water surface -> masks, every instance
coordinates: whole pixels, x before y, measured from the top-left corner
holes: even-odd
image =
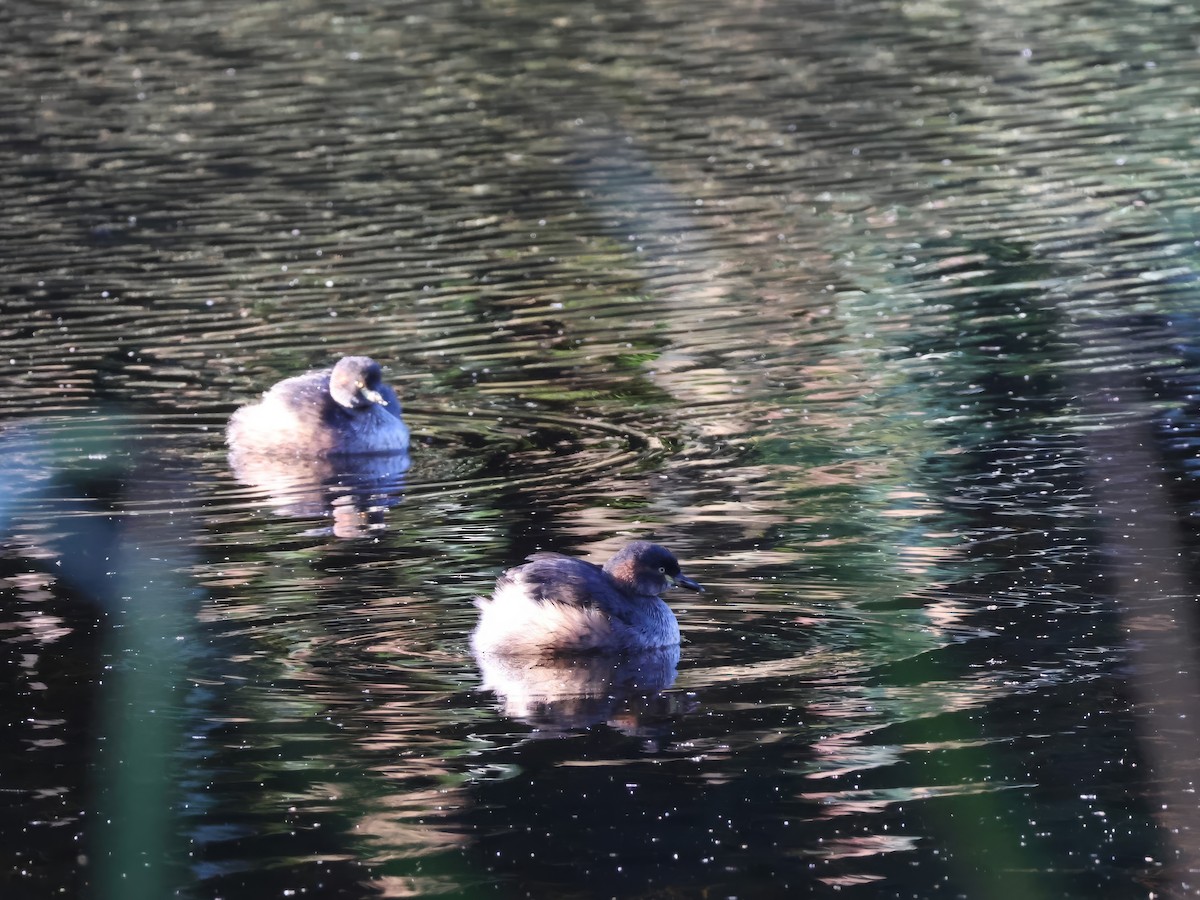
[[[1200,376],[1193,173],[1197,113],[1195,11],[1165,4],[763,3],[209,3],[101,0],[84,4],[7,3],[0,253],[3,462],[0,642],[6,660],[1,882],[6,896],[566,896],[1148,897],[1195,894],[1195,578]],[[544,548],[601,560],[633,536],[668,544],[708,592],[671,598],[687,641],[651,680],[599,663],[482,673],[467,648],[474,606],[501,570]],[[234,472],[222,444],[227,415],[275,381],[349,353],[376,356],[403,398],[415,445],[404,475],[310,467]]]

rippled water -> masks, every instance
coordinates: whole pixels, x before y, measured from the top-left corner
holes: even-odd
[[[52,4],[4,4],[0,337],[3,710],[0,884],[6,897],[569,896],[1151,897],[1197,894],[1195,619],[1200,388],[1195,218],[1196,10],[1169,4],[765,3],[259,3],[122,0]],[[476,597],[528,553],[544,548],[602,559],[633,535],[667,543],[708,592],[671,598],[686,639],[680,655],[635,672],[607,660],[480,671],[467,646]],[[276,380],[353,352],[378,357],[403,398],[415,443],[408,472],[231,468],[222,440],[228,414]]]

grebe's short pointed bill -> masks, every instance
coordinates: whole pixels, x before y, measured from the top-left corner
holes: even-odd
[[[702,592],[705,590],[701,585],[689,578],[681,572],[672,579],[674,585],[686,588],[693,591]]]
[[[362,396],[373,403],[386,406],[388,403],[381,393],[375,390],[364,387],[361,390]]]

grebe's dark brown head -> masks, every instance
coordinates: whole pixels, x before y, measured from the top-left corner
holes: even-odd
[[[626,545],[604,564],[603,570],[627,593],[643,596],[658,596],[670,587],[679,586],[696,591],[704,590],[700,585],[682,573],[680,565],[675,556],[668,550],[660,545],[645,541],[633,541]]]

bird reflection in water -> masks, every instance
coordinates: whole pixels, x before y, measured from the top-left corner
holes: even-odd
[[[665,693],[675,681],[680,649],[677,645],[619,654],[598,653],[569,656],[520,656],[474,653],[482,678],[482,689],[496,693],[505,714],[535,727],[544,737],[601,724],[608,725],[627,734],[652,736],[664,720],[695,705],[690,695]]]
[[[229,458],[230,467],[237,480],[261,493],[276,513],[289,518],[329,518],[328,527],[316,531],[327,531],[341,538],[354,538],[383,527],[385,511],[402,502],[406,473],[410,463],[407,453],[284,458],[231,451]]]

